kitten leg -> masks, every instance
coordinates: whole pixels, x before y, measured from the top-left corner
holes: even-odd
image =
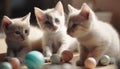
[[[88,55],[88,57],[91,57],[95,58],[96,62],[98,63],[100,59],[102,56],[103,55],[105,54],[107,47],[105,46],[98,46],[94,48],[93,51],[91,51]]]
[[[76,63],[77,66],[84,66],[84,63],[86,59],[88,54],[88,50],[83,46],[81,46],[80,49],[80,55],[78,61]]]
[[[70,43],[65,43],[61,45],[57,52],[58,55],[62,55],[60,54],[65,50],[71,50],[69,49],[70,47]]]
[[[27,47],[23,47],[22,51],[21,49],[19,53],[18,51],[17,58],[21,61],[19,62],[24,63],[24,59],[27,53],[31,51],[32,50],[31,46],[25,46]]]
[[[46,46],[45,48],[44,46],[43,52],[46,57],[51,57],[52,55],[52,48],[48,46]]]
[[[7,48],[7,57],[15,57],[15,54],[11,48]]]
[[[7,49],[7,55],[4,59],[4,61],[8,61],[11,57],[15,57],[15,54],[12,49],[8,48]]]

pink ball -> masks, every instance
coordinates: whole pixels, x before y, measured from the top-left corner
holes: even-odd
[[[87,68],[94,69],[96,67],[97,63],[95,59],[91,57],[90,57],[86,59],[85,62],[85,67]]]
[[[20,62],[18,58],[13,57],[14,58],[10,58],[8,61],[12,66],[13,69],[19,69],[20,65]]]

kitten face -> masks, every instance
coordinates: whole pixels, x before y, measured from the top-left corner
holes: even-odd
[[[10,19],[9,17],[5,16],[3,18],[2,22],[4,29],[4,31],[6,35],[6,37],[12,40],[18,40],[22,41],[26,40],[28,35],[29,35],[29,29],[30,23],[29,22],[30,16],[30,12],[29,14],[21,18]]]
[[[90,17],[90,13],[91,13],[87,5],[85,5],[87,4],[83,5],[81,9],[79,10],[76,9],[71,6],[67,6],[69,7],[69,12],[70,10],[69,16],[67,21],[68,27],[67,33],[72,36],[75,37],[79,37],[77,38],[84,36],[86,33],[87,35],[87,33],[90,29],[90,24],[91,24],[90,20],[91,22]],[[71,10],[75,10],[76,12],[75,14],[74,11]]]
[[[64,23],[64,18],[65,20],[63,9],[62,3],[60,2],[58,2],[55,8],[49,9],[48,9],[44,11],[38,8],[35,8],[35,14],[38,22],[41,28],[45,31],[50,31],[55,32],[59,30]]]

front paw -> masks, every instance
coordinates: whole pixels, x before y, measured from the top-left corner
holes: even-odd
[[[76,63],[77,66],[84,66],[84,61],[78,60]]]
[[[17,57],[22,65],[23,63],[24,65],[25,60],[24,62],[24,58],[18,57]]]
[[[52,55],[53,54],[49,51],[44,51],[44,56],[47,57],[51,57]]]

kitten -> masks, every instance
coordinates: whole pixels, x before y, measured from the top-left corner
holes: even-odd
[[[7,47],[7,57],[16,57],[20,59],[20,62],[22,62],[23,64],[25,56],[30,51],[36,47],[33,46],[38,45],[38,41],[39,41],[39,44],[40,44],[41,42],[40,42],[40,38],[42,36],[42,33],[40,32],[40,30],[35,27],[32,26],[30,26],[30,15],[31,15],[31,13],[28,14],[25,16],[24,17],[20,17],[20,18],[14,18],[14,19],[11,19],[9,17],[6,16],[4,16],[2,21],[3,30],[4,30],[6,37],[5,39],[6,39],[6,42],[8,47]],[[37,32],[40,32],[40,33],[37,33],[38,35],[35,35],[36,34],[36,30]],[[41,36],[40,36],[40,33],[41,33]],[[38,37],[39,34],[39,37]],[[41,48],[39,47],[39,48]],[[33,37],[34,36],[34,37]],[[40,45],[39,45],[40,46]]]
[[[48,9],[44,11],[40,9],[35,7],[35,12],[36,18],[40,27],[43,31],[44,33],[43,39],[43,43],[42,47],[43,45],[43,50],[44,54],[46,57],[50,57],[53,53],[56,53],[60,55],[64,50],[74,50],[75,46],[77,47],[78,43],[76,39],[69,36],[66,31],[67,31],[67,29],[65,25],[65,18],[64,13],[63,6],[61,2],[58,2],[55,7],[56,8]]]
[[[69,11],[70,11],[68,17],[67,22],[68,30],[67,28],[67,33],[73,37],[76,37],[79,41],[81,43],[80,50],[80,58],[77,62],[77,65],[82,66],[80,65],[84,65],[84,60],[85,62],[86,58],[91,57],[95,58],[95,59],[97,62],[98,63],[100,59],[103,55],[109,55],[112,59],[117,57],[117,56],[119,52],[119,47],[120,43],[119,42],[119,38],[118,34],[114,28],[109,24],[101,21],[97,19],[96,15],[95,14],[89,7],[86,3],[84,3],[81,8],[80,10],[75,9],[75,8],[70,5],[68,5]]]

